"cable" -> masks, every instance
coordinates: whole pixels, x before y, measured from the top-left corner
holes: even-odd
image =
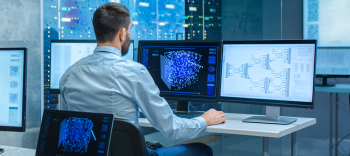
[[[199,111],[198,108],[197,108],[191,104],[188,104],[193,108],[197,110],[195,111]]]
[[[345,154],[345,155],[349,155],[348,154],[338,143],[338,147],[340,147],[342,149]],[[340,151],[339,153],[343,155]]]
[[[343,83],[347,84],[350,84],[350,82],[343,82],[336,79],[338,78],[334,78],[335,81],[345,84]]]
[[[345,107],[347,107],[343,101],[338,98],[338,101],[340,101],[340,103],[344,106],[341,108],[345,109],[343,110],[350,114],[350,110]],[[341,105],[340,104],[340,106],[341,106]],[[349,106],[349,108],[350,108],[350,107]]]
[[[350,115],[350,112],[346,111],[346,107],[345,109],[342,105],[338,105],[343,109],[344,109],[344,111]]]

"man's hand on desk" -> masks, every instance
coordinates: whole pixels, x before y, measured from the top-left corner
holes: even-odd
[[[221,111],[218,111],[214,109],[211,109],[205,113],[200,117],[203,117],[204,118],[206,122],[206,126],[220,124],[225,122],[226,120],[225,114]]]

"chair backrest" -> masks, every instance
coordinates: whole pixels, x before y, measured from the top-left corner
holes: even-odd
[[[110,143],[110,151],[109,156],[148,156],[148,154],[145,142],[144,136],[142,130],[139,125],[134,123],[134,121],[122,119],[115,118],[113,127],[112,136]]]

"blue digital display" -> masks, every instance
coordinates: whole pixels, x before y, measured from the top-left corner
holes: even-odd
[[[137,0],[133,1],[127,0],[100,0],[92,1],[70,0],[56,0],[52,1],[44,1],[44,29],[45,39],[95,39],[94,29],[92,24],[93,14],[98,7],[106,3],[119,3],[129,9],[130,15],[134,25],[131,31],[131,40],[135,40],[136,45],[139,40],[176,40],[176,33],[184,33],[185,29],[184,25],[185,21],[184,17],[185,13],[185,3],[181,0],[163,0],[159,1],[151,0]]]
[[[94,124],[93,123],[90,119],[86,118],[74,117],[69,117],[68,119],[64,119],[61,123],[59,136],[59,140],[58,147],[62,149],[61,150],[65,152],[78,153],[87,153],[88,151],[89,143],[92,141],[96,141],[96,138],[94,134],[93,129]]]
[[[217,68],[218,48],[216,44],[210,43],[203,44],[199,43],[195,44],[191,43],[185,44],[168,43],[165,47],[163,42],[149,42],[140,42],[141,46],[140,62],[145,65],[160,90],[162,96],[171,96],[184,95],[194,97],[194,96],[209,97],[215,97],[215,88],[217,72],[214,68]],[[200,45],[202,46],[195,46]]]
[[[37,152],[37,156],[52,155],[79,156],[84,155],[103,156],[107,156],[109,148],[111,133],[113,125],[113,121],[109,119],[113,118],[113,114],[105,114],[89,113],[81,112],[63,111],[45,110],[42,124],[39,137]]]
[[[168,87],[170,89],[174,86],[175,90],[179,90],[187,86],[189,86],[197,81],[198,81],[198,75],[199,69],[203,68],[204,67],[200,65],[200,62],[202,55],[199,54],[195,52],[182,50],[180,51],[173,51],[167,52],[160,56],[161,62],[161,77],[164,82]]]

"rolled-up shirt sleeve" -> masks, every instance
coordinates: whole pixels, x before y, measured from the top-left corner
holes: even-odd
[[[174,115],[169,105],[165,99],[159,96],[160,91],[159,91],[147,69],[143,67],[140,71],[136,74],[135,79],[133,86],[135,101],[138,105],[142,111],[144,115],[149,121],[153,127],[160,131],[165,137],[170,139],[189,138],[193,138],[195,137],[206,128],[206,122],[203,117],[198,117],[191,119],[186,119],[178,117]]]

